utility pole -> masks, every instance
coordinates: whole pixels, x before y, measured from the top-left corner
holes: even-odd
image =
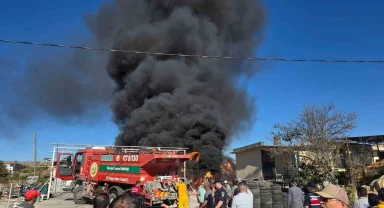
[[[36,172],[37,156],[37,136],[35,131],[34,134],[34,176],[36,176]]]
[[[349,163],[348,167],[350,178],[349,182],[354,185],[354,181],[355,182],[352,178],[352,164],[350,152],[349,143],[348,138],[344,139],[346,140],[346,145],[348,153],[348,163]]]

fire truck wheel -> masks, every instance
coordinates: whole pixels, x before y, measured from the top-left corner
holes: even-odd
[[[83,187],[84,186],[80,185],[76,187],[73,192],[73,197],[75,204],[85,204],[86,202],[86,201],[83,196]]]
[[[111,202],[121,194],[124,193],[124,190],[118,186],[113,186],[109,189],[109,193],[110,201]]]

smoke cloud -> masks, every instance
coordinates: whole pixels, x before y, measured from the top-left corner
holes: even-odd
[[[47,115],[56,120],[56,121],[68,123],[79,118],[90,118],[90,112],[99,106],[107,104],[112,97],[113,89],[113,83],[110,79],[105,69],[107,62],[107,56],[102,54],[90,53],[87,51],[67,51],[63,54],[56,51],[54,53],[46,54],[41,58],[42,54],[32,55],[31,59],[26,61],[27,66],[24,71],[18,71],[18,76],[7,83],[11,93],[2,95],[9,101],[1,104],[3,113],[0,123],[0,127],[3,136],[8,137],[18,136],[16,130],[43,116]],[[14,69],[16,67],[10,67],[8,70]]]
[[[253,100],[249,98],[244,90],[236,88],[235,83],[237,77],[241,75],[252,75],[256,70],[240,61],[213,59],[142,55],[117,52],[110,54],[107,68],[109,76],[117,83],[111,106],[115,121],[122,131],[116,138],[116,145],[138,145],[187,147],[201,152],[200,167],[219,172],[223,156],[222,150],[230,141],[231,136],[242,130],[252,123],[255,110]],[[116,0],[102,6],[97,13],[86,15],[87,24],[100,46],[120,49],[172,53],[230,56],[252,56],[262,41],[266,15],[260,3],[255,0],[160,0]]]

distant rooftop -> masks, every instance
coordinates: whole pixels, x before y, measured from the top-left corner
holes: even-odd
[[[255,143],[245,146],[233,149],[234,150],[230,153],[233,154],[244,151],[252,149],[259,147],[275,147],[272,145],[264,145],[264,142],[259,142]]]
[[[364,136],[350,137],[348,138],[349,142],[363,144],[380,144],[384,143],[384,135],[373,135],[371,136]],[[233,149],[234,150],[230,153],[233,154],[234,154],[248,150],[261,147],[277,147],[274,145],[264,145],[264,142],[259,142],[255,143],[241,147]]]
[[[384,135],[372,135],[370,136],[366,136],[350,137],[348,139],[349,141],[359,143],[367,143],[376,144],[380,144],[384,143]]]

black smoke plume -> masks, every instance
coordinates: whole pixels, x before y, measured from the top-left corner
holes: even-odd
[[[242,75],[250,75],[256,70],[240,61],[169,56],[155,56],[115,52],[109,56],[108,73],[116,84],[112,107],[115,122],[121,127],[121,134],[116,137],[116,145],[133,145],[186,147],[200,152],[200,167],[219,172],[223,156],[222,151],[233,135],[251,123],[254,112],[254,104],[245,91],[236,87],[236,78]],[[87,23],[100,46],[121,49],[156,52],[226,56],[252,56],[262,41],[265,13],[260,3],[255,0],[115,0],[102,6],[98,12],[87,16]]]
[[[0,74],[4,81],[0,85],[4,90],[2,96],[3,98],[0,104],[0,136],[9,139],[14,139],[20,136],[20,130],[31,122],[36,121],[42,118],[58,121],[62,123],[77,123],[85,119],[88,125],[94,120],[99,117],[99,112],[91,112],[99,108],[108,104],[112,97],[113,88],[113,84],[105,70],[105,66],[107,62],[106,54],[99,54],[88,51],[70,50],[66,51],[54,49],[44,48],[35,53],[30,52],[31,54],[28,59],[23,60],[24,56],[16,53],[14,57],[19,58],[26,63],[26,67],[18,67],[19,62],[16,61],[11,65],[0,64],[3,70]]]

